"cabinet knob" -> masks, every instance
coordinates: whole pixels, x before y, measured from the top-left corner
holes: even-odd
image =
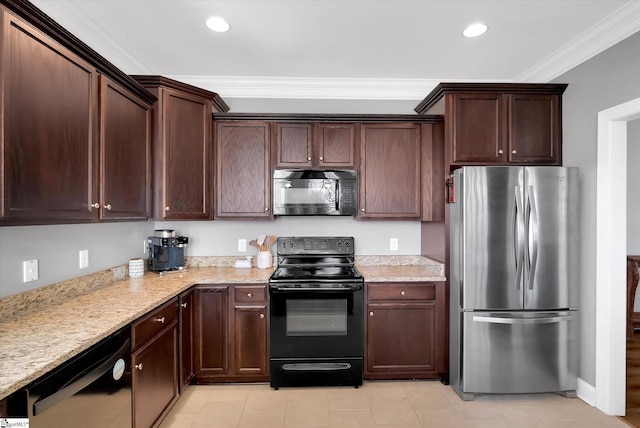
[[[112,208],[111,204],[107,204],[106,206],[105,204],[105,207],[107,210],[111,210]]]
[[[403,296],[405,296],[405,291],[401,291],[400,295],[401,294]]]
[[[260,316],[259,314],[260,319],[264,319],[265,317],[265,315],[261,313]]]
[[[91,204],[92,209],[93,208],[97,208],[96,209],[100,208],[100,204],[96,202],[96,203]]]
[[[323,161],[323,157],[319,157],[319,160],[322,161]]]
[[[510,152],[513,154],[517,154],[517,149],[516,151],[515,149]]]
[[[164,323],[165,321],[165,317],[160,317],[162,318],[157,318],[154,320],[155,322]]]
[[[182,303],[181,305],[183,308],[187,308],[187,303]]]
[[[498,154],[503,154],[504,152],[504,150],[500,149],[498,150]]]
[[[170,207],[166,206],[168,207],[165,207],[165,211],[168,212],[170,211]]]
[[[265,209],[265,211],[266,213],[269,209],[267,206]]]
[[[135,367],[137,370],[142,371],[143,369],[143,364],[141,363],[137,364],[136,363]]]
[[[248,293],[247,296],[249,298],[251,298],[253,296],[252,293]]]
[[[365,212],[365,208],[362,208],[361,211],[364,212]]]
[[[373,317],[374,316],[374,312],[372,310],[370,313],[369,311],[369,316]]]
[[[311,157],[308,157],[308,161],[311,161]]]

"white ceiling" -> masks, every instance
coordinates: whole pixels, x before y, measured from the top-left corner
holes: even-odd
[[[546,82],[630,35],[640,30],[640,0],[508,0],[492,1],[424,0],[420,1],[316,0],[193,1],[187,0],[31,0],[35,5],[128,74],[161,74],[217,92],[223,97],[274,98],[330,98],[421,99],[440,81],[459,81]],[[211,15],[225,16],[232,28],[227,34],[212,33],[203,23]],[[465,39],[460,35],[465,26],[478,20],[487,24],[490,31],[477,39]]]

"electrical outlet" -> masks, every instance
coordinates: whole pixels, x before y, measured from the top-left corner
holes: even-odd
[[[79,250],[79,269],[83,269],[88,267],[89,265],[89,254],[87,249],[83,250]]]
[[[246,252],[247,248],[246,247],[246,239],[238,239],[238,251],[241,252]]]
[[[38,260],[36,259],[31,260],[23,261],[23,282],[29,282],[38,280]]]
[[[148,249],[148,246],[147,239],[144,239],[143,242],[143,254],[146,254]]]
[[[390,251],[398,251],[398,238],[390,238]]]

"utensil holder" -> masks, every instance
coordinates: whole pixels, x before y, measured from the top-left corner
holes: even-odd
[[[141,258],[134,258],[129,261],[129,277],[132,278],[139,278],[143,276],[144,276],[144,260]]]
[[[272,267],[273,261],[273,257],[271,252],[269,251],[262,251],[260,252],[259,252],[256,260],[256,264],[258,268],[264,269]]]

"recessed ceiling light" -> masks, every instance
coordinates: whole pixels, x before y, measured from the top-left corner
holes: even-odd
[[[222,18],[217,16],[213,16],[206,20],[206,26],[213,31],[218,32],[226,32],[230,29],[230,25]]]
[[[484,24],[480,23],[476,23],[469,26],[463,31],[463,35],[468,38],[477,37],[483,34],[487,31],[488,27]]]

